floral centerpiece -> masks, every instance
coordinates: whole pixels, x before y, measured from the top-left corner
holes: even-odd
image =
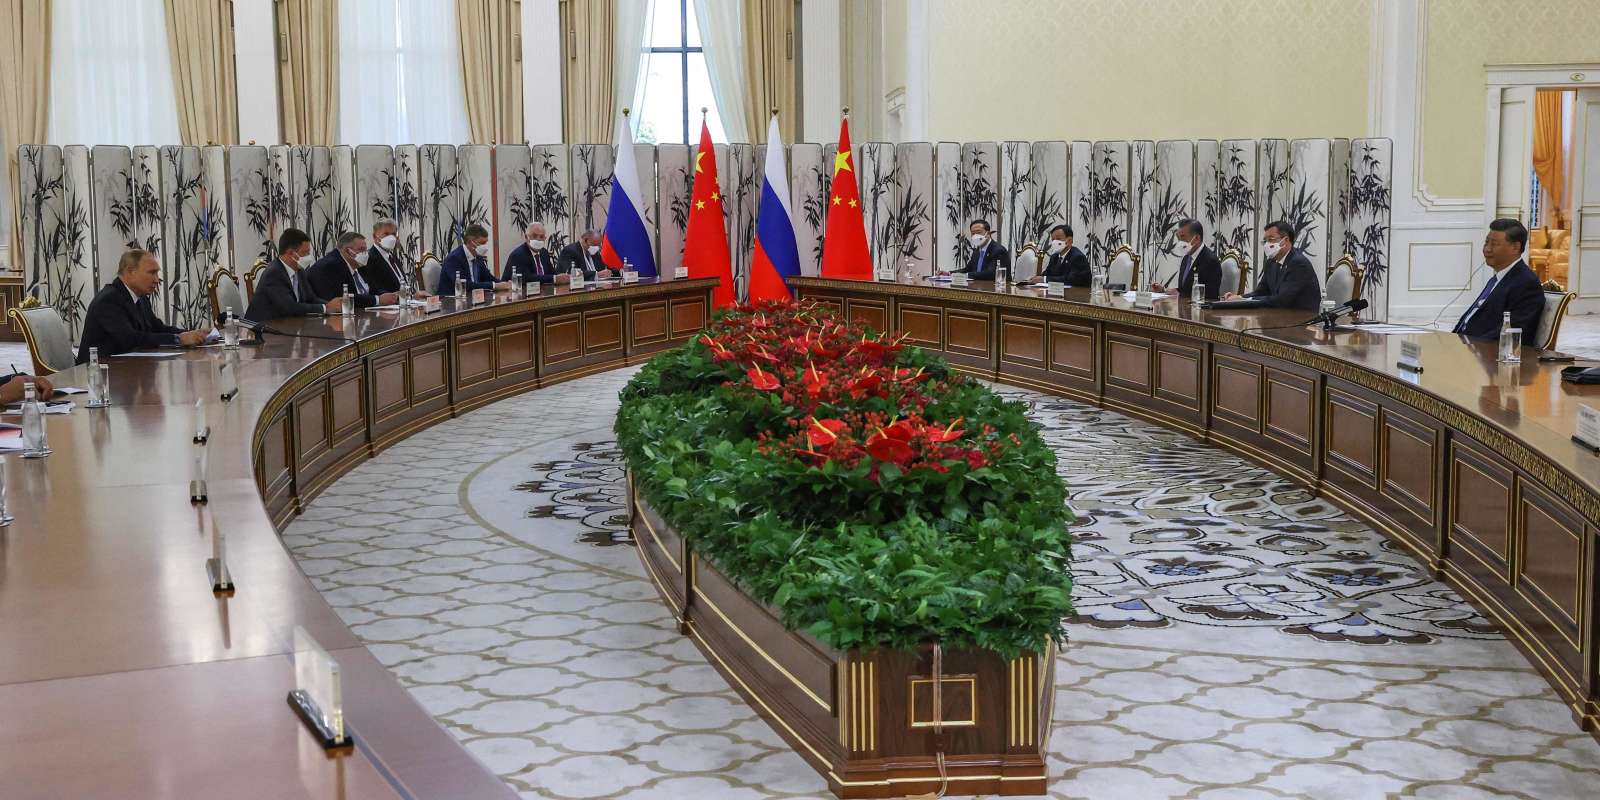
[[[838,650],[915,647],[933,641],[949,648],[988,649],[1008,658],[1063,640],[1062,619],[1071,612],[1069,513],[1054,456],[1022,408],[903,340],[845,321],[829,307],[785,302],[746,306],[719,316],[693,343],[651,359],[623,390],[616,431],[638,491],[667,522],[751,596],[777,610],[786,625]]]

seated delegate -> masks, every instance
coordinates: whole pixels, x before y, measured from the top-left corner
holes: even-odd
[[[457,281],[462,281],[468,291],[483,290],[487,292],[504,291],[510,288],[509,281],[496,282],[486,260],[489,254],[488,230],[480,224],[467,225],[463,235],[463,243],[450,252],[443,261],[436,293],[440,295],[450,295],[454,293]]]
[[[335,249],[320,259],[306,271],[306,276],[314,292],[320,297],[342,297],[347,287],[357,309],[364,309],[376,305],[391,305],[398,302],[398,294],[394,291],[379,293],[373,291],[360,271],[370,259],[365,236],[355,232],[346,232],[339,236]]]
[[[1057,224],[1050,231],[1046,250],[1048,257],[1045,267],[1037,280],[1064,283],[1069,286],[1086,287],[1092,283],[1092,271],[1088,260],[1082,251],[1073,245],[1073,229],[1067,224]]]
[[[1521,329],[1523,343],[1538,346],[1533,340],[1543,314],[1545,297],[1537,276],[1521,258],[1528,236],[1527,230],[1519,220],[1503,218],[1491,221],[1482,249],[1484,261],[1494,272],[1476,298],[1454,326],[1453,332],[1473,338],[1498,338],[1505,312],[1511,314],[1511,326]]]
[[[1186,219],[1179,223],[1174,234],[1175,242],[1174,254],[1181,258],[1175,285],[1152,284],[1152,291],[1159,293],[1175,290],[1183,297],[1192,297],[1194,283],[1198,280],[1203,287],[1203,297],[1207,300],[1216,300],[1220,297],[1221,271],[1221,261],[1204,243],[1204,226],[1196,219]]]
[[[101,357],[168,346],[195,346],[203,343],[211,329],[210,324],[192,331],[166,324],[155,315],[150,298],[162,284],[161,267],[154,254],[140,249],[126,251],[119,259],[117,276],[97,293],[87,309],[76,364],[88,362],[90,348],[97,348]]]
[[[1251,300],[1251,306],[1289,308],[1313,312],[1318,311],[1321,300],[1321,285],[1314,268],[1304,253],[1294,247],[1295,233],[1293,226],[1283,221],[1275,221],[1265,225],[1263,247],[1264,266],[1254,291],[1244,296],[1230,292],[1222,296],[1223,300]]]
[[[343,299],[338,296],[323,298],[313,289],[301,266],[309,267],[312,262],[310,237],[301,229],[287,227],[279,237],[279,256],[261,274],[245,315],[246,319],[255,322],[265,322],[279,318],[340,313]]]

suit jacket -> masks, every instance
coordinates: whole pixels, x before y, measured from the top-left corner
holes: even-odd
[[[317,315],[324,313],[324,299],[314,291],[304,271],[299,272],[297,281],[291,281],[290,270],[280,259],[276,259],[261,273],[244,318],[256,322],[264,322],[285,317]]]
[[[397,255],[391,256],[374,244],[369,249],[368,263],[359,270],[372,293],[379,294],[399,291],[402,277],[410,268],[405,259]]]
[[[1190,254],[1189,267],[1186,271],[1181,262],[1174,284],[1181,296],[1186,297],[1191,295],[1194,283],[1197,278],[1204,287],[1204,299],[1215,300],[1219,298],[1222,278],[1220,260],[1210,248],[1203,245],[1198,251]]]
[[[1510,311],[1512,327],[1521,328],[1523,343],[1532,346],[1539,344],[1533,341],[1544,309],[1545,297],[1537,275],[1520,259],[1508,269],[1504,278],[1497,283],[1493,290],[1470,316],[1464,314],[1454,331],[1470,337],[1493,339],[1499,336],[1503,312]]]
[[[556,272],[556,263],[548,247],[536,252],[525,242],[512,250],[508,256],[501,276],[502,280],[511,280],[513,275],[523,276],[526,280],[546,284],[553,282]]]
[[[560,253],[559,260],[559,267],[562,272],[569,273],[574,266],[579,266],[584,270],[585,280],[593,280],[599,270],[608,269],[598,253],[594,255],[589,255],[581,241],[574,241],[563,248]]]
[[[1291,308],[1313,312],[1319,311],[1321,297],[1321,285],[1308,258],[1299,249],[1291,249],[1290,253],[1282,262],[1270,261],[1266,263],[1254,292],[1248,296],[1268,307]]]
[[[142,297],[136,301],[128,288],[117,277],[97,293],[88,307],[83,324],[82,339],[75,363],[82,364],[88,361],[90,347],[97,347],[102,357],[164,346],[175,346],[183,329],[165,324],[154,314],[149,297]]]
[[[971,280],[991,280],[995,278],[997,268],[1005,268],[1010,275],[1011,257],[1005,248],[990,240],[986,242],[984,248],[973,250],[965,267],[961,271],[967,273]]]
[[[1092,281],[1092,272],[1088,259],[1081,250],[1073,246],[1061,253],[1050,255],[1042,275],[1042,280],[1049,281],[1062,282],[1070,286],[1089,286]]]
[[[327,254],[311,266],[303,275],[310,283],[313,290],[319,297],[332,298],[342,297],[345,284],[350,286],[357,309],[364,309],[377,304],[377,298],[367,286],[367,291],[363,292],[364,276],[358,283],[338,249]]]
[[[464,246],[458,246],[443,260],[437,290],[438,295],[453,295],[456,280],[463,275],[467,276],[466,284],[468,291],[480,289],[490,292],[494,291],[495,278],[483,257],[474,256],[469,263]]]

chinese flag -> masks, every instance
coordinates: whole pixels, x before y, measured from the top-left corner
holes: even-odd
[[[720,282],[713,290],[713,305],[719,308],[733,306],[736,298],[733,281],[729,246],[723,214],[715,153],[707,125],[703,122],[699,147],[696,151],[691,201],[684,247],[684,260],[690,278],[718,278]]]
[[[824,277],[868,280],[872,279],[872,265],[867,240],[848,131],[848,117],[841,121],[841,129],[831,185],[831,195],[828,208],[820,273]]]

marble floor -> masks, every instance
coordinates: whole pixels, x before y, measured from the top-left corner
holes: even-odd
[[[1576,726],[1546,684],[1487,620],[1371,529],[1259,467],[1173,432],[1098,409],[1001,386],[1026,405],[1056,449],[1079,519],[1075,549],[1078,613],[1057,664],[1056,723],[1049,745],[1053,798],[1594,798],[1600,785],[1600,745]],[[411,437],[337,481],[285,530],[284,541],[329,602],[424,706],[474,754],[528,798],[805,798],[826,796],[822,781],[739,698],[671,624],[622,529],[620,467],[610,428],[618,391],[631,370],[594,376],[499,402]]]

